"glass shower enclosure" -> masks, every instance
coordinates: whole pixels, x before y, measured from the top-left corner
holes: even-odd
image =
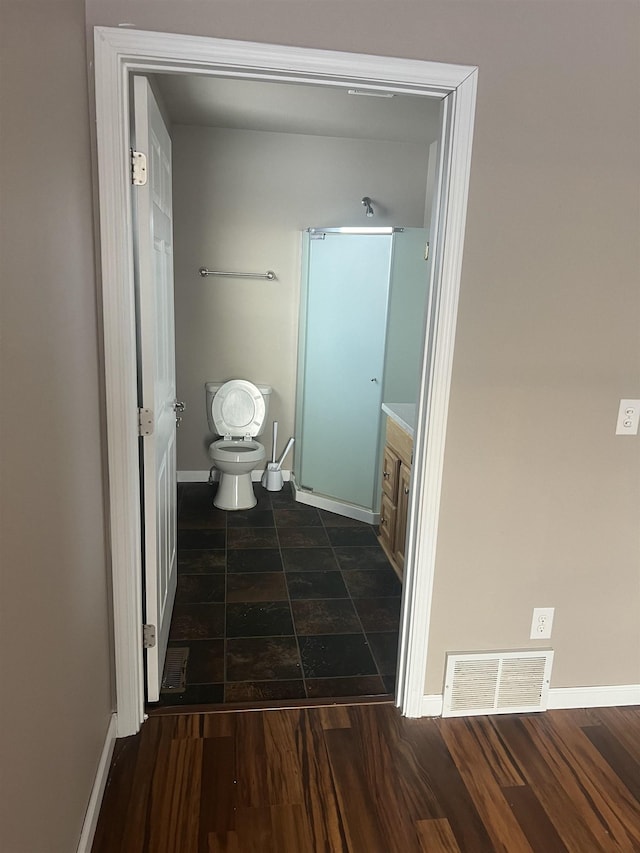
[[[303,233],[303,245],[296,412],[294,479],[297,500],[375,524],[380,490],[379,469],[386,344],[395,237],[405,229],[363,228],[311,228]]]

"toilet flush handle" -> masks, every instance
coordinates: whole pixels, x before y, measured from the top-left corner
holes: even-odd
[[[378,379],[375,377],[370,379],[371,382],[376,383],[378,382]]]

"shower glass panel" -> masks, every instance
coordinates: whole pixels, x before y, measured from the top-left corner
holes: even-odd
[[[296,479],[298,488],[373,511],[376,505],[379,486],[377,481],[385,344],[393,233],[371,233],[377,230],[364,228],[355,233],[312,229],[304,234],[298,389]]]
[[[385,372],[383,387],[383,403],[417,403],[425,335],[428,288],[431,262],[425,260],[428,231],[423,228],[406,228],[401,232],[394,233],[394,242],[386,339]]]

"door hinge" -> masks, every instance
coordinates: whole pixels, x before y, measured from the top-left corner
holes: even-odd
[[[154,427],[154,415],[151,410],[143,408],[138,408],[138,430],[140,436],[148,436],[152,434]]]
[[[147,160],[146,155],[142,152],[131,150],[131,181],[134,186],[144,186],[147,182]]]
[[[156,626],[151,624],[143,624],[143,648],[147,649],[152,648],[156,646]]]
[[[429,258],[430,247],[430,243],[426,241],[425,248],[424,258],[426,262]]]

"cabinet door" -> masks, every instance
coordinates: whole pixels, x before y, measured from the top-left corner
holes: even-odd
[[[393,556],[401,571],[404,567],[406,535],[408,515],[408,506],[410,482],[410,468],[402,462],[399,469],[398,484],[398,493],[396,515],[396,521]]]
[[[395,504],[396,500],[398,477],[398,470],[400,466],[400,460],[387,444],[384,449],[383,460],[383,467],[382,484],[383,494],[386,494],[391,502]]]
[[[389,554],[393,554],[394,548],[394,540],[396,528],[396,509],[384,492],[381,499],[381,507],[379,529],[379,535],[382,542],[388,549]]]

